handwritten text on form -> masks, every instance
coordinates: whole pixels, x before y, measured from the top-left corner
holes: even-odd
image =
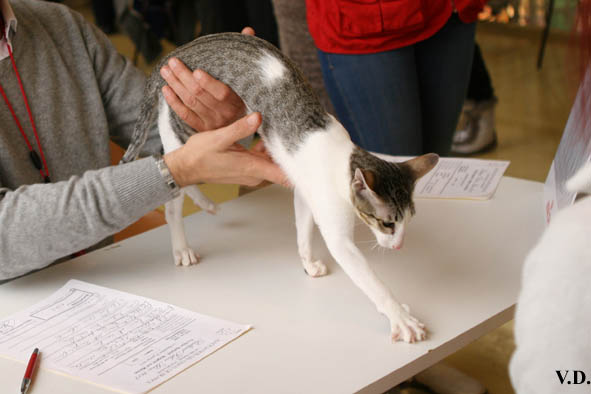
[[[19,360],[26,361],[34,347],[41,348],[43,368],[62,372],[119,391],[134,393],[146,392],[175,375],[249,330],[250,326],[238,324],[199,314],[164,303],[71,279],[67,284],[47,299],[25,310],[0,321],[0,355]]]

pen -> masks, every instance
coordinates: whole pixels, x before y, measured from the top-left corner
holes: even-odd
[[[21,386],[21,394],[25,394],[27,391],[31,382],[31,379],[36,360],[39,352],[39,348],[35,348],[29,360]]]

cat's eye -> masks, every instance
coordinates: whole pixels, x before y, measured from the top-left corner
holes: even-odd
[[[395,223],[393,222],[383,222],[382,220],[382,225],[387,228],[394,229],[395,225]]]

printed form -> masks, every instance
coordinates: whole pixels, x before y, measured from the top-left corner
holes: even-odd
[[[466,199],[486,200],[491,198],[510,162],[497,160],[485,160],[466,158],[440,158],[436,166],[418,181],[415,187],[414,196],[420,198]],[[392,156],[373,153],[379,157],[390,162],[400,162],[413,158],[402,156]]]
[[[179,373],[249,330],[250,326],[230,322],[192,312],[172,305],[71,279],[66,285],[40,303],[0,321],[0,356],[26,362],[35,346],[40,349],[42,368],[73,376],[116,391],[132,393],[145,393]]]
[[[444,198],[467,199],[490,199],[494,193],[502,176],[509,165],[509,161],[495,161],[489,160],[467,159],[441,158],[436,167],[420,179],[415,187],[415,196],[422,198]]]

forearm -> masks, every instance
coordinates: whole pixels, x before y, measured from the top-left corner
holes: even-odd
[[[172,196],[157,168],[154,159],[150,157],[123,165],[86,172],[82,177],[72,177],[66,181],[50,184],[38,184],[20,187],[13,191],[4,189],[4,194],[0,196],[0,220],[2,227],[0,234],[0,279],[11,278],[48,265],[55,260],[89,247],[129,225],[151,210],[169,200]]]

